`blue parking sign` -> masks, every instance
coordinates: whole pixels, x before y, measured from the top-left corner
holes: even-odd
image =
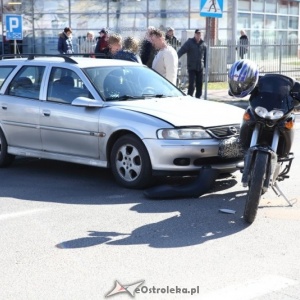
[[[6,23],[6,39],[11,40],[22,40],[23,38],[23,30],[22,26],[23,22],[22,15],[6,15],[6,19],[5,17]]]

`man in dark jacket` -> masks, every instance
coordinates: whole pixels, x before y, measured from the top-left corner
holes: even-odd
[[[248,45],[249,43],[248,38],[245,31],[243,30],[241,30],[240,33],[241,37],[240,35],[239,42],[239,55],[241,59],[244,59],[244,55],[247,54],[248,50]]]
[[[189,38],[182,46],[178,52],[178,58],[187,53],[187,66],[189,77],[188,95],[193,96],[196,85],[196,92],[195,97],[200,99],[202,95],[203,75],[203,70],[206,65],[206,45],[201,38],[201,32],[199,29],[195,29],[194,38]]]
[[[60,54],[70,54],[74,53],[72,42],[72,31],[70,27],[65,27],[63,32],[59,34],[58,45],[58,50]]]
[[[156,51],[150,40],[150,36],[151,32],[156,28],[152,26],[149,26],[145,35],[145,37],[142,42],[141,45],[140,54],[141,60],[144,65],[146,65],[151,68],[152,67],[152,63],[154,59]]]

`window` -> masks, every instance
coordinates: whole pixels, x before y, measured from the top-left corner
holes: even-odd
[[[249,13],[250,9],[250,2],[252,1],[248,0],[240,0],[242,1],[238,1],[238,10],[244,11],[248,11]]]
[[[237,20],[237,25],[238,35],[239,37],[240,30],[243,29],[250,28],[250,14],[246,14],[240,13],[239,12]]]
[[[83,97],[92,98],[88,90],[83,83],[80,77],[74,72],[70,70],[63,68],[53,67],[51,73],[48,88],[47,100],[62,103],[67,103],[71,104],[74,99],[78,97]]]
[[[264,0],[252,0],[252,10],[258,12],[263,12],[264,10]]]
[[[252,29],[251,31],[253,40],[254,39],[259,39],[263,37],[262,35],[262,31],[264,22],[264,16],[262,15],[253,15],[252,20]]]
[[[10,84],[8,88],[7,94],[9,95],[27,98],[34,99],[39,99],[42,78],[44,73],[45,67],[41,66],[27,66],[22,68],[17,74]]]
[[[0,88],[1,88],[4,82],[11,72],[15,67],[16,66],[4,66],[6,67],[1,67],[0,70]]]
[[[279,16],[278,19],[278,23],[277,27],[280,29],[287,29],[288,27],[288,18],[285,16]]]
[[[269,13],[276,13],[276,10],[277,0],[266,0],[266,4],[265,11]]]
[[[289,28],[292,29],[297,30],[298,28],[298,17],[290,17],[289,20]]]
[[[278,13],[283,14],[288,14],[288,0],[282,0],[278,1]]]
[[[297,15],[299,14],[299,2],[293,1],[295,2],[289,2],[290,4],[290,14]]]

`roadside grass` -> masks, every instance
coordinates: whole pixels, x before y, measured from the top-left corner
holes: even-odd
[[[226,89],[224,90],[228,89],[228,83],[226,82],[208,82],[207,89],[210,90],[222,90]]]

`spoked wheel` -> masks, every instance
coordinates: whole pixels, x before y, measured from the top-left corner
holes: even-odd
[[[118,139],[114,145],[112,149],[111,156],[111,164],[112,172],[117,182],[121,185],[128,188],[144,188],[148,186],[152,181],[152,169],[150,159],[147,150],[141,140],[139,140],[135,135],[128,134]]]
[[[14,158],[14,155],[8,154],[7,149],[7,142],[5,137],[4,134],[0,128],[0,167],[5,167],[9,165],[13,162]]]
[[[255,160],[251,174],[251,181],[249,185],[249,189],[246,202],[244,213],[244,218],[246,222],[252,224],[255,219],[257,212],[259,203],[263,190],[263,184],[266,177],[266,172],[268,161],[268,154],[264,152],[257,152]]]

